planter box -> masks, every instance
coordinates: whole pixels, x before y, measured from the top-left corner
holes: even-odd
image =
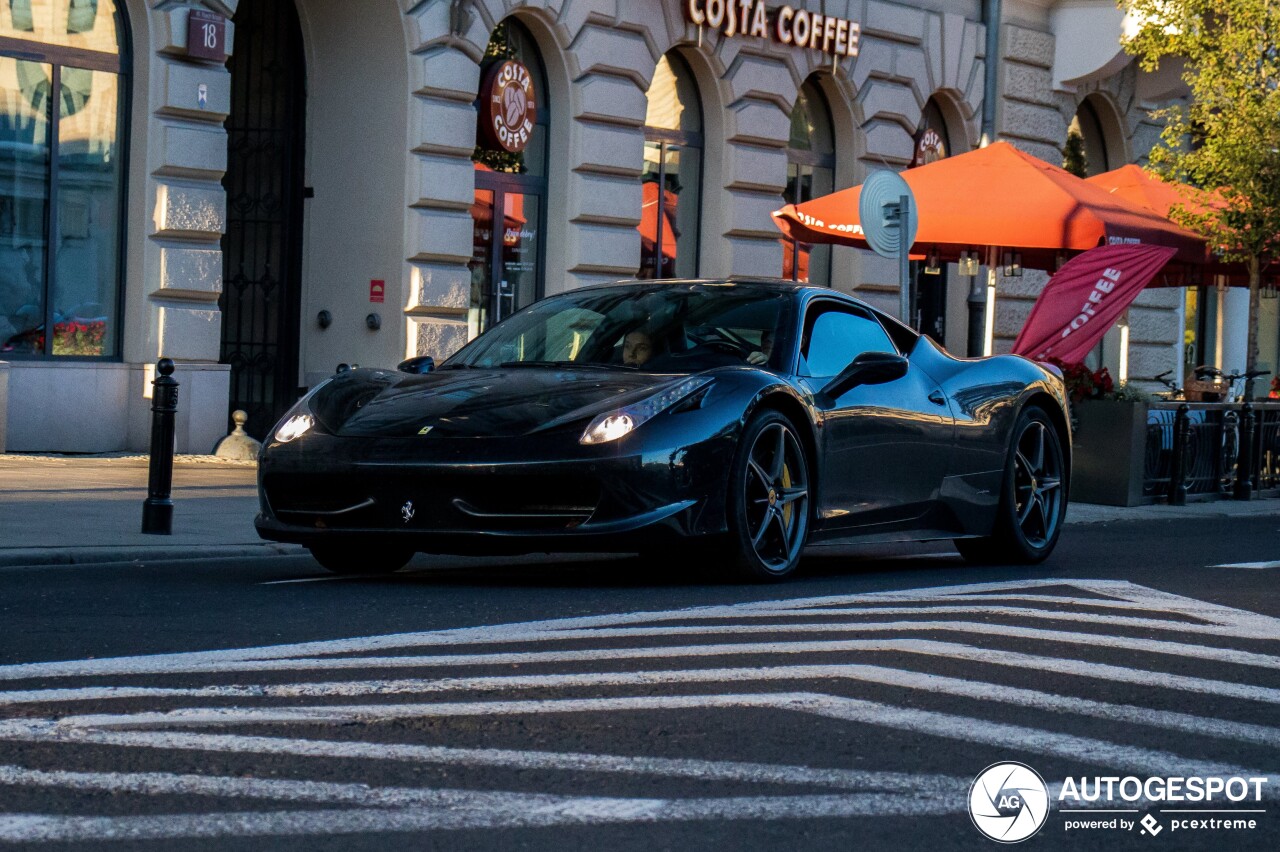
[[[1072,412],[1078,424],[1074,437],[1072,473],[1070,496],[1071,500],[1117,506],[1135,506],[1144,504],[1143,486],[1148,413],[1148,403],[1139,401],[1087,400],[1073,405]]]

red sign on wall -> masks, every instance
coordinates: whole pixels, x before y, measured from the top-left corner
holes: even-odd
[[[371,280],[369,290],[369,301],[372,303],[384,303],[385,299],[385,280]]]
[[[187,52],[190,57],[221,62],[226,60],[226,46],[225,42],[226,26],[226,18],[218,14],[202,10],[191,10],[188,15]]]

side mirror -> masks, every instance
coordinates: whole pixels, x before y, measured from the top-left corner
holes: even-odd
[[[906,375],[908,368],[908,360],[901,355],[885,352],[864,352],[856,357],[850,364],[822,388],[821,395],[833,400],[859,385],[885,383],[897,380]]]
[[[397,367],[398,371],[410,374],[425,374],[431,372],[435,369],[435,362],[433,356],[417,356],[401,362]]]

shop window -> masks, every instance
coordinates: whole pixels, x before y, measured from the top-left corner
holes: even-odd
[[[112,0],[9,0],[0,6],[0,357],[113,357],[119,352],[123,200],[124,121],[127,68],[122,58],[123,12]]]
[[[791,130],[787,153],[787,182],[783,197],[785,203],[798,204],[834,192],[835,152],[833,123],[827,103],[815,81],[811,79],[802,86],[791,115]],[[831,245],[812,245],[797,240],[783,239],[782,278],[831,286]]]
[[[645,134],[640,232],[642,260],[638,278],[697,277],[698,259],[703,129],[699,96],[690,68],[678,55],[669,54],[659,61],[649,89]]]

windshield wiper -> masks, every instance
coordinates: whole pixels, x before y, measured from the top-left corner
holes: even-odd
[[[620,364],[606,364],[591,362],[563,361],[507,361],[498,365],[502,368],[521,367],[566,368],[605,370],[612,370],[621,369],[634,371],[639,368],[630,365]]]

